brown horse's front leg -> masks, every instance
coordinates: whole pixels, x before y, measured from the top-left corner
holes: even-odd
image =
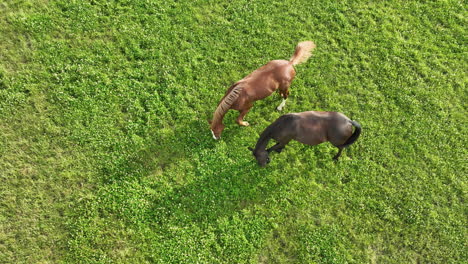
[[[248,108],[241,110],[239,110],[240,113],[236,121],[239,125],[244,126],[249,126],[249,123],[245,121],[243,121],[243,119],[250,109],[252,107],[248,107]]]

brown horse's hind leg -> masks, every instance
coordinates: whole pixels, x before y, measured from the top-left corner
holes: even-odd
[[[243,119],[250,109],[252,107],[249,107],[245,109],[239,111],[240,113],[236,121],[239,125],[244,126],[249,126],[249,123],[245,121],[243,121]]]
[[[333,158],[333,160],[337,161],[341,154],[343,149],[343,147],[339,147],[339,151],[338,152]]]
[[[283,99],[281,103],[277,108],[278,111],[282,111],[282,110],[284,107],[288,98],[289,95],[289,91],[287,87],[286,90],[281,90],[280,88],[279,92],[280,94],[283,98]]]

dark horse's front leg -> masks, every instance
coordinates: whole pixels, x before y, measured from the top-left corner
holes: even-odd
[[[278,153],[282,153],[280,152],[284,149],[285,145],[286,144],[278,143],[276,144],[270,148],[266,150],[268,151],[266,152],[276,151]]]

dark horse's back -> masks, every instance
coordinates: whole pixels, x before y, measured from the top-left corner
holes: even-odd
[[[292,138],[302,143],[310,145],[316,145],[328,141],[335,146],[340,146],[347,143],[348,139],[353,135],[353,125],[350,119],[343,114],[338,112],[312,111],[307,111],[305,112],[289,114],[281,117],[277,120],[284,125],[287,124],[288,129],[282,129],[292,136]]]

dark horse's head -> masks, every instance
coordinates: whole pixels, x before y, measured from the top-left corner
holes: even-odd
[[[251,148],[248,149],[252,151],[252,153],[255,157],[259,166],[264,167],[269,163],[270,163],[269,153],[267,150],[263,150],[259,149],[255,150]]]

